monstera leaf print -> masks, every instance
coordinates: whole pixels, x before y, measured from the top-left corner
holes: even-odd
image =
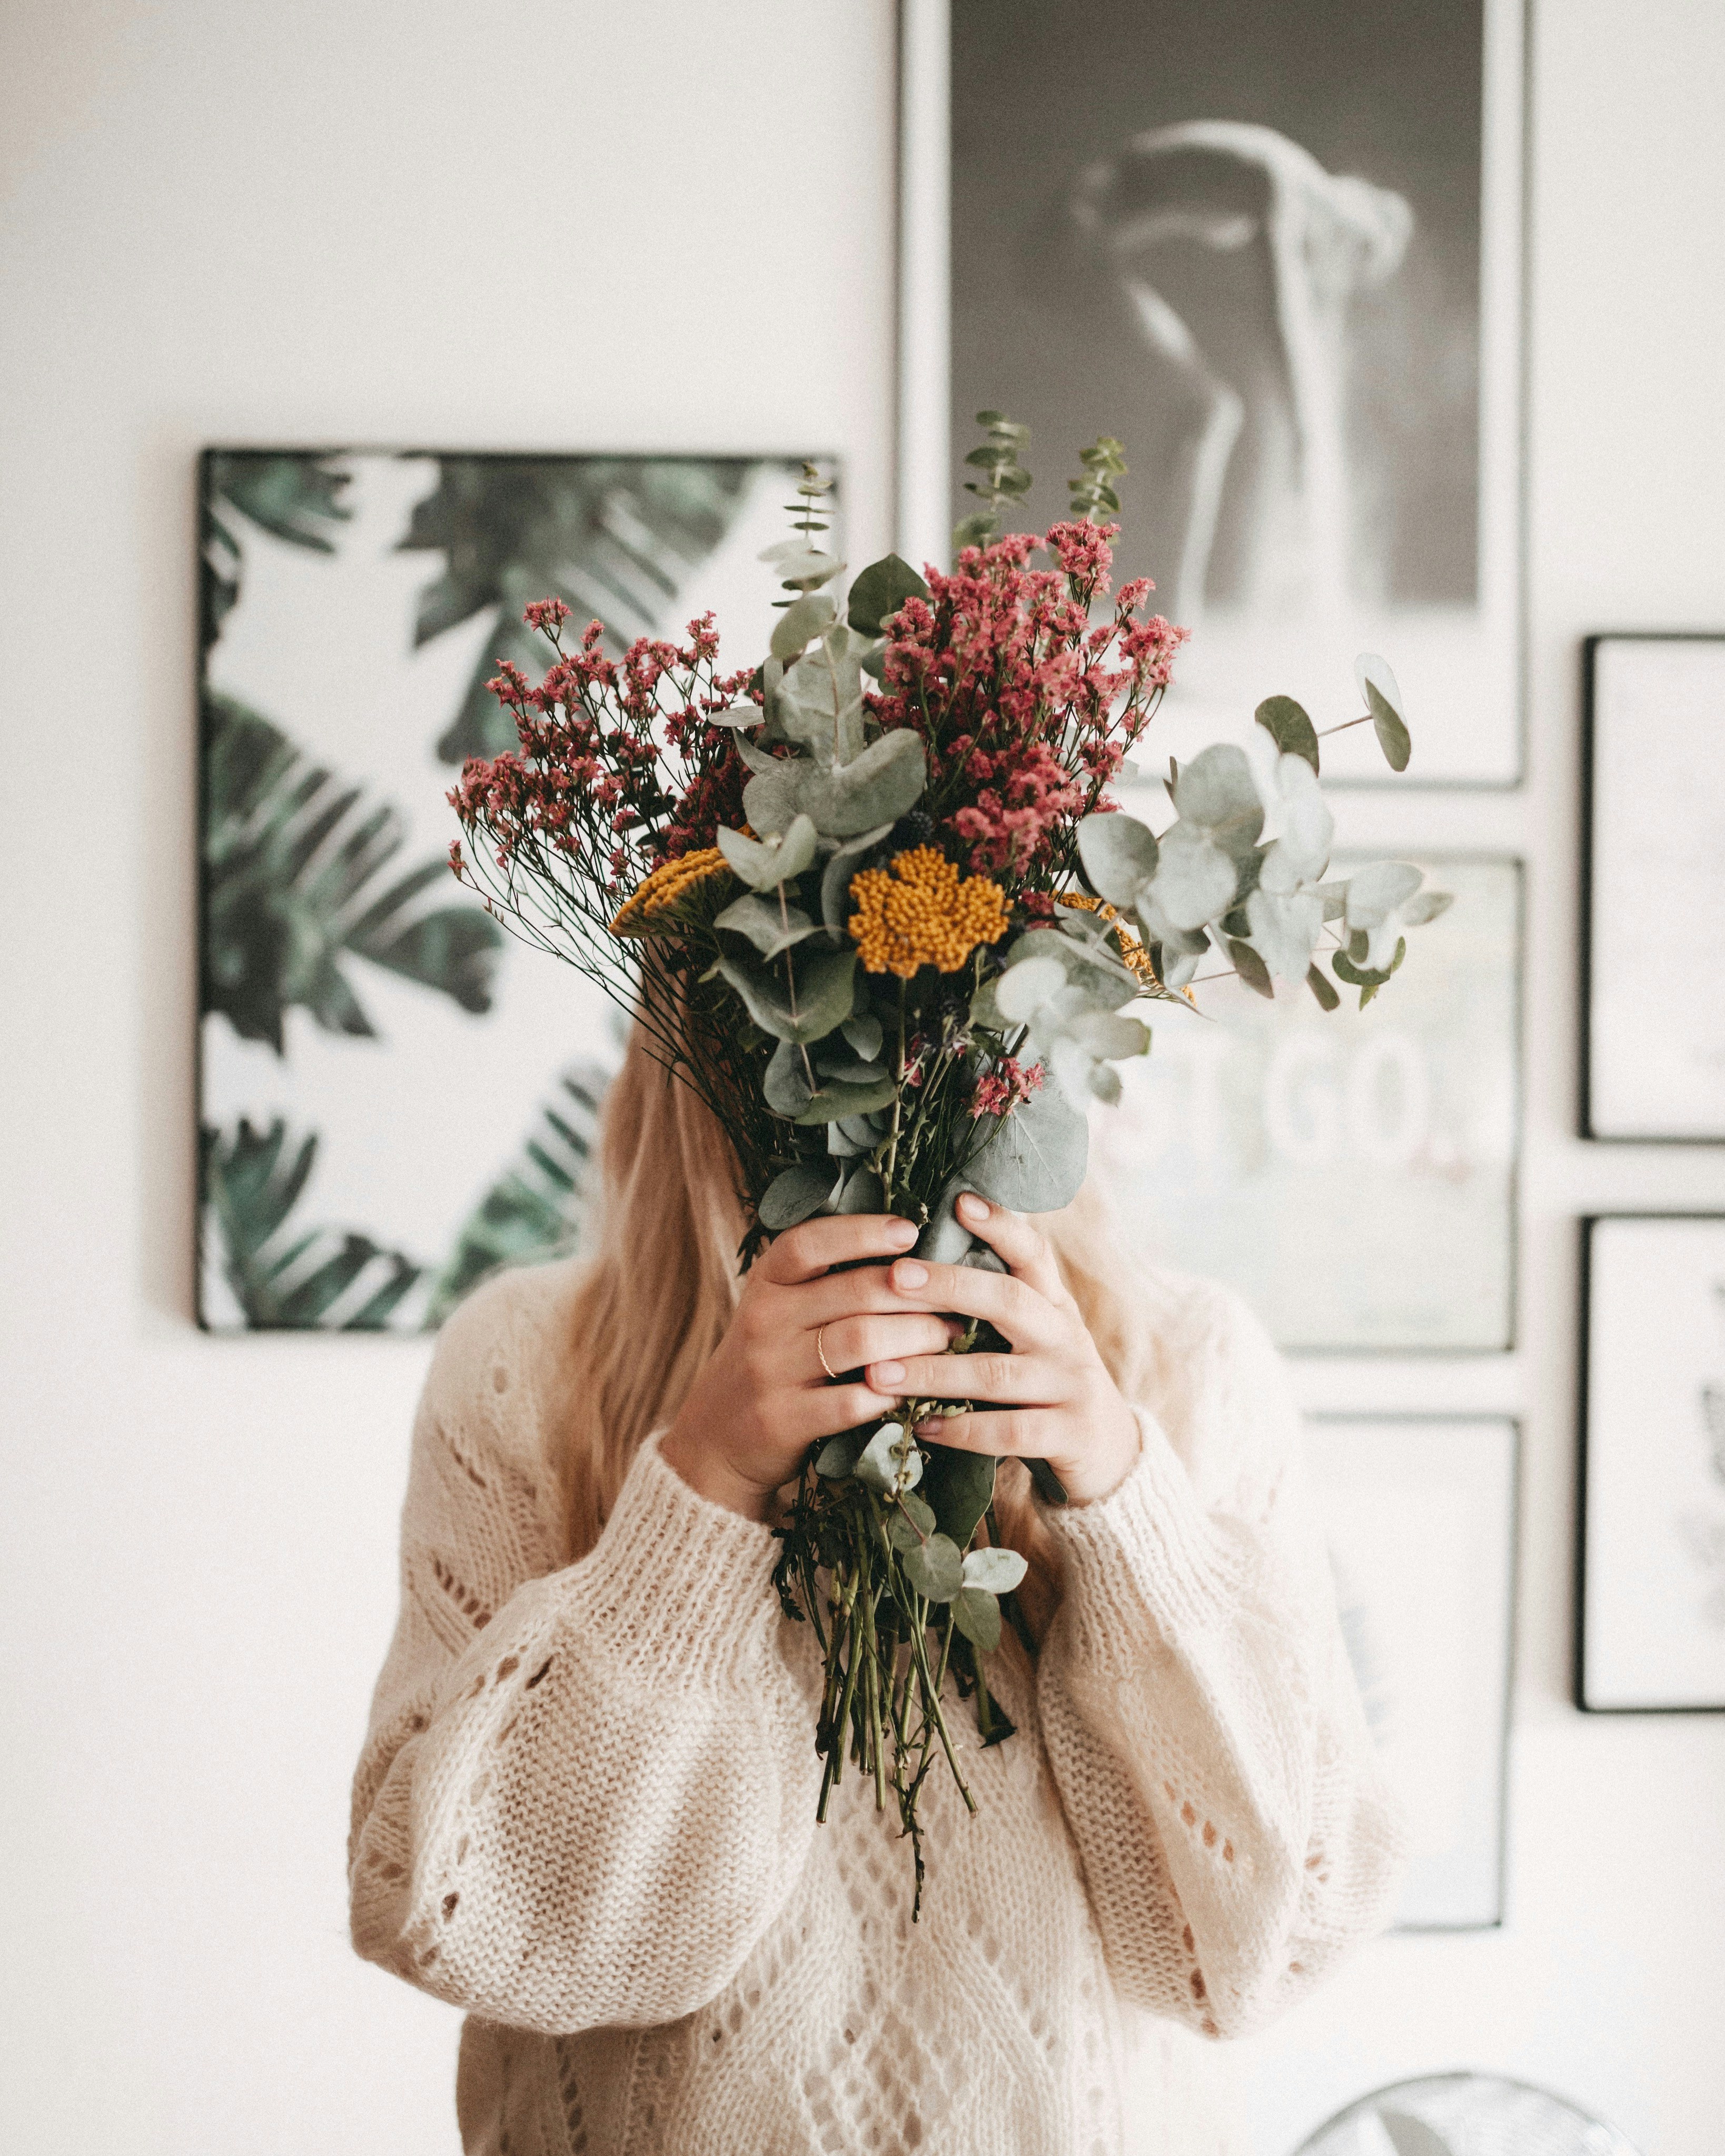
[[[383,1330],[424,1269],[361,1233],[322,1226],[303,1228],[290,1223],[316,1161],[316,1136],[292,1138],[280,1117],[260,1130],[243,1117],[229,1132],[204,1127],[201,1133],[201,1174],[206,1234],[217,1246],[208,1256],[218,1263],[249,1329]]]
[[[505,1266],[538,1262],[568,1255],[579,1246],[599,1111],[608,1080],[603,1070],[582,1063],[561,1075],[555,1100],[543,1107],[518,1163],[503,1173],[463,1224],[448,1261],[433,1288],[426,1322],[435,1327],[478,1282]]]
[[[493,755],[516,744],[514,725],[485,687],[503,659],[511,660],[536,679],[544,667],[545,647],[521,624],[522,609],[534,599],[561,595],[582,622],[599,618],[619,645],[661,630],[666,609],[725,535],[741,505],[752,466],[744,459],[445,457],[440,460],[439,485],[416,506],[401,549],[440,552],[445,566],[421,594],[415,639],[421,645],[487,608],[501,608],[497,625],[470,680],[462,704],[438,744],[439,756],[454,764],[474,754]]]
[[[405,842],[401,817],[388,804],[365,804],[362,791],[311,762],[268,720],[228,696],[209,693],[203,701],[205,803],[203,1010],[222,1012],[243,1039],[266,1041],[281,1055],[285,1009],[302,1005],[327,1030],[355,1036],[376,1033],[343,962],[357,956],[445,994],[472,1014],[488,1010],[503,932],[481,909],[467,902],[426,908],[418,903],[427,889],[449,877],[444,856],[424,861],[379,890],[378,877]]]
[[[239,597],[244,562],[243,535],[230,511],[237,509],[254,523],[287,543],[327,554],[336,552],[333,530],[352,514],[341,498],[351,476],[324,459],[300,455],[211,451],[203,459],[200,525],[203,642],[206,649],[217,639],[223,622]]]

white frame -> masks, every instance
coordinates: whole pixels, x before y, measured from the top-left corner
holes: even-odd
[[[1651,923],[1712,916],[1707,886],[1696,886],[1695,869],[1716,875],[1714,827],[1725,819],[1725,785],[1707,731],[1725,717],[1725,634],[1637,632],[1596,634],[1585,641],[1583,840],[1580,1126],[1584,1137],[1611,1143],[1696,1144],[1725,1142],[1725,1086],[1711,1086],[1692,1069],[1725,1047],[1725,992],[1709,969],[1692,964],[1681,938],[1648,937]],[[1692,728],[1686,756],[1676,730]],[[1710,1040],[1697,1043],[1695,1033],[1710,1024]],[[1630,798],[1638,783],[1651,798]]]
[[[1452,628],[1425,632],[1432,648],[1421,650],[1411,608],[1397,634],[1404,689],[1425,679],[1428,692],[1415,706],[1435,721],[1417,739],[1414,767],[1397,784],[1502,791],[1521,785],[1525,768],[1524,485],[1525,398],[1522,357],[1527,198],[1526,167],[1528,18],[1522,0],[1486,0],[1482,120],[1478,634],[1459,642]],[[897,422],[898,552],[914,563],[949,561],[950,440],[950,0],[899,0],[900,107]],[[1336,744],[1334,783],[1378,785],[1390,776],[1358,735]],[[1479,719],[1476,752],[1433,769],[1430,762],[1472,718]],[[1354,652],[1340,653],[1335,670],[1343,684]],[[1294,685],[1278,680],[1259,685],[1258,695]]]
[[[1715,1439],[1709,1480],[1707,1424],[1700,1389],[1717,1374],[1725,1396],[1725,1214],[1645,1213],[1591,1216],[1582,1222],[1578,1518],[1574,1698],[1581,1711],[1606,1713],[1725,1713],[1725,1435]],[[1709,1310],[1702,1283],[1684,1273],[1700,1264],[1711,1272],[1718,1301]],[[1718,1642],[1710,1651],[1697,1648],[1712,1599]],[[1676,1262],[1676,1276],[1661,1276],[1661,1260]],[[1700,1546],[1707,1534],[1713,1584]]]
[[[1415,1845],[1394,1928],[1404,1933],[1493,1929],[1504,1921],[1509,1737],[1514,1681],[1521,1428],[1514,1418],[1493,1413],[1312,1415],[1307,1421],[1307,1448],[1316,1510],[1343,1582],[1353,1563],[1378,1568],[1375,1599],[1393,1643],[1399,1632],[1407,1666],[1386,1672],[1392,1702],[1402,1685],[1409,1739],[1398,1745],[1394,1711],[1385,1756],[1404,1792]],[[1420,1612],[1395,1601],[1410,1584],[1418,1594],[1421,1563],[1432,1568],[1423,1591],[1451,1594],[1454,1606]],[[1461,1547],[1443,1543],[1444,1525],[1461,1533]],[[1363,1583],[1367,1611],[1374,1606],[1370,1573]],[[1397,1530],[1409,1538],[1405,1552],[1393,1545]],[[1373,1516],[1373,1501],[1391,1517]]]

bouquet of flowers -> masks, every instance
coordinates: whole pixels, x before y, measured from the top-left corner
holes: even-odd
[[[1185,631],[1146,611],[1147,579],[1109,592],[1121,446],[1106,437],[1084,454],[1069,516],[1041,536],[998,534],[1003,508],[1026,491],[1022,428],[988,412],[969,485],[983,506],[957,528],[955,570],[921,574],[891,554],[839,588],[845,566],[824,548],[829,482],[805,466],[790,536],[767,555],[787,596],[762,662],[726,674],[711,613],[690,624],[685,644],[644,639],[614,660],[596,621],[574,642],[559,598],[526,609],[552,660],[537,686],[510,664],[490,685],[516,721],[520,750],[469,763],[450,798],[472,844],[451,847],[452,867],[517,934],[575,965],[639,1019],[660,1059],[707,1104],[731,1138],[749,1224],[741,1263],[768,1236],[819,1213],[892,1213],[922,1224],[919,1255],[999,1266],[954,1215],[963,1191],[1034,1213],[1070,1203],[1085,1175],[1088,1102],[1119,1097],[1119,1062],[1148,1052],[1153,1006],[1187,1004],[1204,958],[1266,997],[1280,985],[1335,1009],[1341,982],[1368,1002],[1403,962],[1405,933],[1449,902],[1398,862],[1326,881],[1333,826],[1319,785],[1319,734],[1291,697],[1259,705],[1264,754],[1219,742],[1168,773],[1173,819],[1160,832],[1115,807],[1109,793],[1160,702]],[[983,1676],[1025,1566],[993,1529],[993,1460],[916,1440],[916,1427],[957,1404],[914,1399],[892,1420],[812,1447],[784,1525],[776,1583],[788,1613],[814,1625],[827,1671],[815,1742],[824,1764],[819,1816],[849,1758],[897,1809],[923,1883],[917,1802],[932,1763],[943,1756],[973,1810],[942,1702],[947,1675],[973,1706],[984,1744],[1012,1734]],[[1365,712],[1394,769],[1405,767],[1409,741],[1390,670],[1372,657],[1356,666]],[[1007,1344],[973,1325],[952,1351]],[[1041,1496],[1062,1502],[1058,1481],[1034,1463]]]

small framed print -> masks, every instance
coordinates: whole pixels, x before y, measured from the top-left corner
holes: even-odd
[[[1584,1222],[1582,1361],[1576,1703],[1587,1712],[1725,1712],[1725,1215],[1600,1216]]]
[[[1725,1142],[1725,982],[1682,930],[1725,916],[1725,634],[1600,634],[1586,641],[1581,1134],[1601,1141]]]
[[[1405,1802],[1414,1848],[1395,1922],[1400,1931],[1491,1928],[1502,1921],[1507,1737],[1513,1660],[1518,1430],[1513,1419],[1497,1416],[1316,1417],[1307,1424],[1307,1455],[1315,1502],[1328,1543],[1343,1633],[1378,1751]]]

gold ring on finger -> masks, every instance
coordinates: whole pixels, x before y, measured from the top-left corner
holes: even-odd
[[[815,1343],[818,1358],[829,1379],[834,1382],[838,1382],[839,1373],[833,1369],[825,1356],[823,1345],[824,1326],[818,1327]]]

